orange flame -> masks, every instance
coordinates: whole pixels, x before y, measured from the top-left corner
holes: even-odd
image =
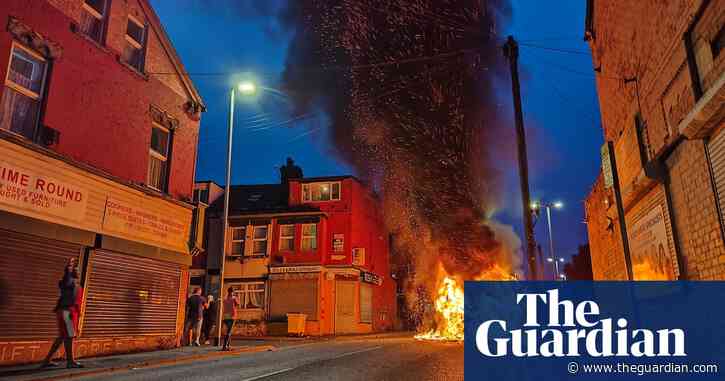
[[[439,319],[437,327],[425,333],[414,336],[416,339],[462,341],[464,334],[464,293],[462,288],[458,282],[450,277],[446,276],[438,290],[438,295],[435,301],[435,307]]]

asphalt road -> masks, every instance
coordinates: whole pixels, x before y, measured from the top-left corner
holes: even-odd
[[[411,380],[419,381],[432,380],[463,380],[463,344],[450,343],[420,342],[408,337],[336,340],[288,346],[273,352],[252,353],[212,360],[205,360],[163,367],[132,370],[83,378],[79,380],[135,380],[232,380],[236,381],[281,380]]]

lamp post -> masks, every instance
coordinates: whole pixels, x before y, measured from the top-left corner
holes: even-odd
[[[553,263],[555,272],[554,275],[556,280],[564,280],[565,276],[560,273],[559,264],[560,262],[564,262],[564,258],[558,258],[555,256],[553,238],[551,218],[551,208],[560,209],[563,207],[563,203],[559,201],[553,202],[540,202],[542,201],[532,203],[531,208],[534,212],[538,214],[542,207],[546,209],[547,217],[547,223],[549,235],[549,241],[550,251],[549,258],[547,258],[547,262]]]
[[[224,298],[224,273],[226,258],[228,234],[229,203],[230,197],[231,172],[233,137],[233,130],[235,98],[235,93],[237,88],[241,94],[250,95],[256,93],[256,87],[254,83],[250,82],[243,82],[234,87],[234,85],[230,90],[229,116],[228,123],[227,156],[226,163],[226,174],[224,198],[223,213],[223,226],[222,243],[221,247],[222,251],[219,272],[219,288],[217,298],[218,311],[217,312],[217,346],[222,345],[221,332]]]

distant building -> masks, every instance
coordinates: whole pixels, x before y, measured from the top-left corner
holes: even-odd
[[[4,329],[0,333],[0,365],[41,361],[58,332],[53,310],[58,296],[58,282],[69,257],[79,259],[85,301],[81,316],[80,335],[75,347],[77,357],[174,347],[180,343],[191,254],[199,248],[190,229],[195,209],[191,201],[202,100],[185,71],[169,39],[147,0],[3,0],[0,4],[0,70],[4,79],[0,102],[0,283],[0,320]],[[154,77],[154,72],[170,73]]]
[[[295,176],[280,184],[236,185],[231,187],[228,241],[225,248],[224,288],[233,287],[241,302],[240,319],[236,333],[242,335],[280,334],[286,332],[286,313],[303,313],[307,315],[307,334],[318,335],[372,332],[393,329],[396,315],[396,283],[391,277],[388,238],[384,230],[379,200],[363,183],[351,176],[300,179]],[[219,267],[221,256],[223,196],[212,202],[207,214],[206,250],[204,254],[207,273],[205,284],[209,290],[219,289]]]
[[[690,2],[672,1],[588,0],[585,35],[591,46],[606,145],[602,149],[602,171],[586,201],[586,212],[594,278],[601,280],[643,279],[725,279],[725,122],[725,2],[708,0]]]

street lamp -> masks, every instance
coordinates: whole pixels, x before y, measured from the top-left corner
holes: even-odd
[[[554,251],[553,235],[552,231],[551,216],[551,208],[560,209],[564,206],[561,201],[549,202],[542,202],[538,201],[531,204],[531,209],[538,214],[541,208],[545,208],[547,213],[547,222],[549,235],[550,255],[547,259],[547,262],[554,264],[555,274],[555,279],[565,279],[565,275],[560,273],[559,262],[563,263],[565,259],[556,257]]]

